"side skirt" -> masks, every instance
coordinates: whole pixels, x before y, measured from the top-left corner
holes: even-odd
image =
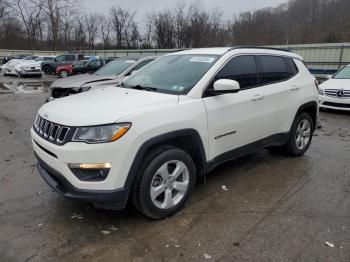
[[[237,148],[222,154],[218,156],[212,160],[208,162],[205,169],[207,173],[211,171],[216,167],[226,162],[231,161],[240,157],[254,152],[268,147],[277,146],[281,146],[287,143],[290,136],[289,132],[285,133],[282,133],[273,135],[244,146]]]

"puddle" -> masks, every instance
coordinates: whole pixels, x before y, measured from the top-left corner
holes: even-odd
[[[0,90],[6,90],[11,91],[15,93],[45,93],[49,92],[49,88],[51,83],[53,82],[49,81],[43,81],[41,82],[10,82],[0,83]]]

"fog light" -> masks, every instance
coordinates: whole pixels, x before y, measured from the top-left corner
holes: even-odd
[[[103,163],[89,164],[83,163],[85,164],[69,164],[69,167],[73,173],[79,180],[84,181],[95,182],[102,181],[106,179],[112,166],[110,163]]]

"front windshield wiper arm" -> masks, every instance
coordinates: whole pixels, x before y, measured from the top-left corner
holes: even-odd
[[[154,87],[149,87],[138,85],[134,86],[127,86],[127,88],[135,89],[140,90],[153,91],[157,91],[158,89]],[[124,83],[123,86],[125,86]]]

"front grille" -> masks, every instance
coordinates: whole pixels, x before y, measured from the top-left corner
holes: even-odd
[[[350,104],[333,103],[331,103],[333,102],[324,102],[322,105],[333,107],[342,108],[349,108],[350,110]]]
[[[68,142],[71,136],[72,131],[71,128],[57,124],[51,122],[45,119],[40,116],[38,116],[34,124],[33,128],[36,133],[41,137],[46,140],[58,145],[62,145]]]
[[[333,89],[325,89],[325,95],[332,97],[341,98],[350,98],[350,90],[343,90],[337,89],[339,90]]]
[[[52,91],[52,97],[55,98],[59,98],[67,96],[78,93],[71,88],[53,88]]]

